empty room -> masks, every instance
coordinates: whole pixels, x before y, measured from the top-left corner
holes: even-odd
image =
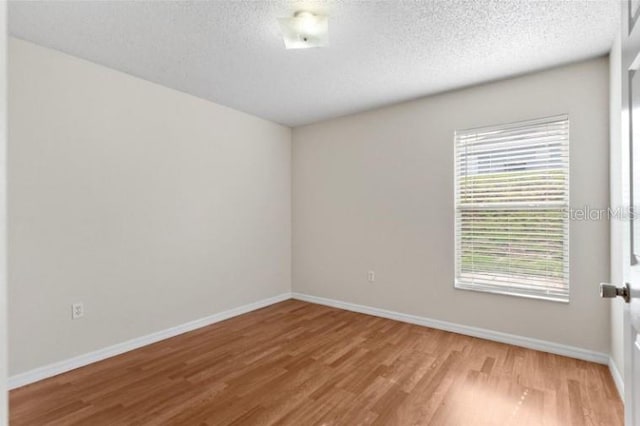
[[[598,0],[298,0],[127,1],[11,1],[0,4],[0,349],[0,425],[446,425],[571,425],[640,426],[640,215],[640,88],[640,1]]]

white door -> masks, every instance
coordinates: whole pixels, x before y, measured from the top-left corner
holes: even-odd
[[[7,307],[6,284],[6,249],[5,245],[6,237],[6,164],[6,107],[7,103],[6,88],[6,2],[0,2],[0,426],[8,424],[7,411],[8,413],[6,388],[7,366]]]
[[[6,10],[6,2],[0,2],[0,426],[8,424],[7,411],[8,413],[6,388],[7,366],[7,312],[6,279],[6,249],[5,245],[6,237],[6,159],[6,108],[7,104],[6,89]]]
[[[625,279],[629,284],[616,283],[619,287],[615,293],[612,288],[604,288],[603,295],[623,297],[627,302],[624,309],[624,367],[625,425],[630,426],[640,426],[640,18],[640,0],[622,2],[621,49],[621,125],[620,142],[628,147],[629,175],[629,186],[625,189],[629,194],[629,201],[634,217],[627,228],[628,234],[623,242],[625,255],[623,271]]]

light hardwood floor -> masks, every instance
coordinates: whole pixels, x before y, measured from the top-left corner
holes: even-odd
[[[298,301],[290,300],[179,336],[15,390],[10,393],[10,416],[12,425],[228,425],[459,425],[623,425],[622,405],[606,366],[451,333]]]

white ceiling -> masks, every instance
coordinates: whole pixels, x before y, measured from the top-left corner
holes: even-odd
[[[135,2],[131,1],[9,2],[9,27],[12,35],[83,58],[182,91],[289,126],[296,126],[460,87],[502,78],[604,54],[609,51],[619,20],[618,0],[590,1],[530,1],[526,0],[420,1],[214,1]],[[285,50],[276,19],[302,9],[329,14],[330,47],[318,49]]]

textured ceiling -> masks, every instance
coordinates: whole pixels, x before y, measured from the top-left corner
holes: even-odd
[[[604,54],[609,51],[619,20],[619,4],[616,0],[580,1],[477,0],[473,1],[226,1],[143,1],[9,2],[9,27],[12,35],[86,59],[127,73],[286,125],[295,126],[460,87],[511,76]],[[330,47],[318,49],[285,50],[276,19],[302,9],[329,14]]]

